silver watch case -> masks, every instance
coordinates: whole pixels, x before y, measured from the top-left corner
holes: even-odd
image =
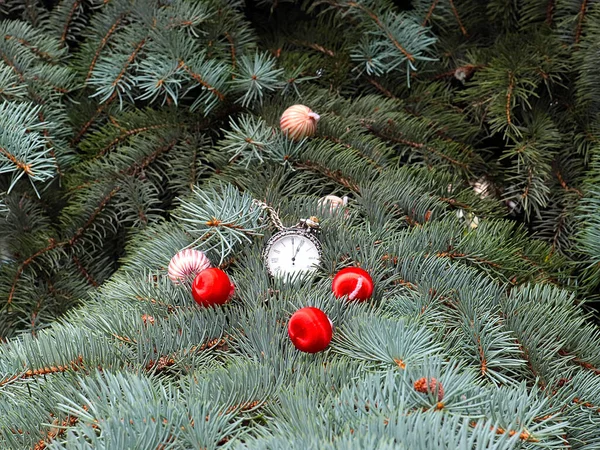
[[[292,235],[305,237],[311,241],[318,250],[319,264],[322,260],[322,245],[317,236],[317,234],[313,229],[309,228],[291,227],[278,232],[271,236],[267,242],[262,254],[263,260],[268,272],[271,276],[276,276],[271,270],[268,260],[268,255],[271,248],[278,240],[286,236]]]

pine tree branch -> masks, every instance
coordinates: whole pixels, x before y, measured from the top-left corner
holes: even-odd
[[[512,94],[514,87],[514,78],[513,74],[509,70],[508,74],[509,80],[509,84],[507,89],[506,100],[506,105],[505,109],[506,111],[507,123],[510,124],[512,123],[511,118],[511,104]]]
[[[95,53],[89,68],[85,81],[86,83],[91,77],[94,69],[100,54],[106,45],[108,41],[119,25],[124,19],[127,13],[123,13],[116,19],[114,23],[102,39]]]
[[[132,176],[136,176],[155,160],[160,155],[169,151],[174,147],[177,142],[176,138],[163,146],[158,148],[153,152],[145,158],[144,158],[140,164],[136,164],[129,168],[125,173]]]
[[[575,42],[577,45],[580,41],[581,35],[582,33],[583,23],[585,16],[587,8],[587,0],[583,0],[580,9],[577,27],[576,30],[575,38]]]
[[[60,373],[70,370],[76,371],[84,369],[83,357],[79,356],[75,361],[71,361],[63,366],[62,365],[39,368],[40,369],[30,369],[26,371],[21,374],[10,377],[4,380],[0,380],[0,387],[19,379],[25,379],[32,378],[38,376],[44,376],[49,374]]]
[[[25,79],[23,73],[19,70],[18,70],[14,64],[8,57],[4,52],[1,52],[3,61],[8,65],[17,76],[21,82],[25,82]]]
[[[194,72],[187,66],[183,60],[179,60],[179,67],[183,68],[192,78],[214,95],[221,101],[223,101],[225,97],[224,94],[219,91],[208,83],[198,74]]]
[[[575,192],[579,198],[583,197],[583,193],[579,189],[568,186],[566,182],[562,176],[561,172],[559,170],[558,165],[556,162],[553,164],[555,168],[555,172],[554,172],[560,184],[565,191],[570,192]]]
[[[64,88],[60,86],[57,86],[51,83],[47,80],[41,78],[36,75],[31,78],[32,80],[40,82],[52,88],[55,92],[63,94],[70,92],[69,89]]]
[[[159,124],[146,126],[124,131],[123,130],[122,134],[114,139],[108,144],[100,150],[95,158],[99,158],[103,156],[112,148],[121,142],[132,136],[152,130],[168,128],[173,125],[167,123],[165,124]]]
[[[25,47],[26,47],[33,53],[37,56],[51,63],[54,62],[54,59],[49,53],[42,51],[26,40],[21,38],[18,38],[7,33],[3,38],[7,41],[13,39],[18,42]]]
[[[529,195],[529,192],[533,183],[533,172],[531,168],[532,167],[528,168],[528,174],[527,179],[523,193],[521,194],[521,198],[524,199]]]
[[[563,229],[565,221],[564,212],[565,212],[565,208],[563,208],[562,212],[559,216],[558,218],[558,222],[556,225],[556,229],[553,235],[552,243],[551,248],[551,253],[549,254],[554,254],[559,244],[558,240],[561,232],[563,231]]]
[[[431,16],[439,0],[434,0],[430,7],[422,24],[423,27],[425,27]]]
[[[448,161],[454,165],[461,167],[468,170],[469,165],[454,159],[441,151],[435,148],[420,142],[416,142],[379,132],[373,127],[369,125],[365,126],[377,136],[383,139],[409,146],[409,147],[426,150]]]
[[[545,21],[547,25],[551,26],[553,21],[553,17],[555,6],[555,0],[548,0],[546,11],[546,19]]]
[[[121,188],[117,186],[110,191],[101,201],[97,208],[93,212],[85,223],[78,229],[70,240],[61,244],[63,245],[68,245],[72,247],[83,235],[87,229],[92,225],[97,217]]]
[[[307,42],[307,41],[296,40],[292,40],[291,42],[297,45],[307,47],[320,52],[327,55],[331,57],[335,57],[335,53],[332,50],[328,49],[321,45],[316,43]]]
[[[379,174],[384,168],[374,160],[367,155],[362,151],[354,147],[350,144],[345,142],[342,140],[332,136],[327,136],[323,135],[322,138],[329,141],[339,144],[349,149],[353,149],[372,166],[376,169]]]
[[[394,94],[379,83],[374,79],[370,77],[367,77],[367,80],[381,92],[385,95],[390,98],[397,99],[397,98]]]
[[[343,176],[339,171],[333,171],[313,161],[307,160],[308,161],[298,162],[294,164],[294,165],[302,169],[306,169],[313,170],[322,174],[335,181],[341,185],[355,192],[359,192],[359,187],[357,184]]]
[[[2,154],[18,168],[16,169],[23,170],[27,175],[31,176],[35,175],[31,169],[31,165],[30,164],[26,164],[21,161],[5,149],[6,148],[0,147],[0,154]]]
[[[98,287],[99,283],[92,277],[82,264],[75,254],[71,254],[71,257],[77,266],[79,270],[89,283],[94,287]]]
[[[133,62],[140,51],[141,51],[147,40],[147,38],[144,38],[138,42],[120,72],[112,83],[112,87],[116,87],[116,86],[125,74],[128,68]]]
[[[117,96],[116,90],[109,98],[106,102],[100,104],[90,119],[83,126],[79,131],[75,137],[70,143],[74,146],[80,142],[83,136],[91,126],[99,115],[104,111]]]
[[[528,431],[524,430],[520,432],[513,430],[508,430],[501,427],[491,426],[490,430],[494,432],[498,435],[504,435],[505,433],[512,437],[518,433],[520,441],[529,442],[539,442],[539,440],[533,437]],[[476,427],[478,422],[471,422],[471,427]]]
[[[499,264],[479,257],[458,252],[451,252],[437,252],[435,256],[442,258],[446,257],[450,259],[459,258],[467,258],[474,261],[478,263],[484,264],[495,268],[499,268],[503,267]]]
[[[77,9],[80,5],[81,1],[79,0],[75,0],[71,9],[67,17],[60,40],[60,43],[63,44],[65,43],[67,36],[69,27],[72,20]]]
[[[582,360],[576,357],[572,357],[571,361],[585,369],[590,371],[596,375],[600,375],[600,369],[595,367],[595,366],[588,362]],[[560,350],[558,355],[565,356],[569,356],[569,352],[565,350]]]
[[[372,19],[381,30],[385,32],[388,38],[393,44],[409,61],[414,62],[415,60],[414,56],[405,49],[399,43],[390,32],[375,13],[369,9],[358,3],[350,1],[352,2],[348,2],[348,5],[362,10]]]
[[[189,186],[190,190],[194,188],[192,187],[196,184],[196,180],[197,162],[198,152],[196,147],[194,147],[192,151],[193,153],[192,160],[190,166],[191,167],[190,182]]]
[[[588,401],[585,401],[579,398],[580,397],[576,397],[573,399],[573,403],[580,405],[584,407],[596,410],[596,412],[600,413],[600,407]]]
[[[236,67],[236,54],[234,42],[231,36],[228,32],[225,32],[224,34],[230,45],[230,49],[232,64],[232,72],[235,71]],[[234,78],[233,72],[232,74],[232,78]]]
[[[59,165],[58,160],[55,153],[52,139],[50,138],[50,134],[47,128],[44,128],[43,131],[44,137],[46,138],[48,151],[52,158],[53,158],[56,169],[59,176],[61,178],[64,176]],[[38,119],[39,117],[40,122],[45,122],[45,117],[41,109],[38,114]]]
[[[54,420],[52,429],[47,432],[46,438],[42,439],[36,443],[32,450],[45,450],[50,443],[54,440],[64,435],[67,431],[68,427],[73,427],[79,422],[79,418],[77,416],[67,415],[67,417],[60,422],[56,419]],[[87,410],[87,405],[84,405],[82,409]],[[98,425],[93,424],[93,427]]]
[[[461,20],[453,0],[449,0],[451,7],[453,13],[456,18],[459,25],[459,27],[462,33],[465,37],[468,37],[468,34]]]
[[[466,210],[466,211],[471,210],[471,206],[465,203],[460,202],[455,199],[451,198],[443,197],[439,197],[438,199],[443,202],[447,203],[452,206],[460,208]]]
[[[488,375],[487,374],[487,360],[485,357],[485,353],[483,347],[481,343],[481,338],[478,334],[477,336],[477,343],[480,360],[480,373],[484,376]],[[472,329],[474,330],[473,326]]]
[[[114,196],[120,189],[120,187],[116,187],[104,197],[97,208],[93,212],[84,225],[77,230],[71,239],[57,243],[54,239],[50,239],[50,244],[46,247],[38,251],[21,263],[14,277],[12,285],[6,304],[8,306],[11,304],[17,287],[17,284],[25,268],[31,264],[38,257],[48,252],[57,248],[72,247],[82,236],[86,230],[94,221]]]

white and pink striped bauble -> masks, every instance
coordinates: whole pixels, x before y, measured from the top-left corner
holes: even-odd
[[[168,275],[173,283],[177,284],[187,279],[193,280],[197,274],[203,270],[211,267],[211,264],[209,260],[203,252],[192,249],[184,249],[176,254],[171,260],[168,267]]]
[[[282,115],[280,121],[280,127],[283,133],[293,140],[299,140],[305,137],[311,137],[316,133],[317,123],[320,119],[319,115],[306,106],[298,104],[286,109]]]
[[[329,208],[329,212],[332,214],[336,212],[336,210],[345,208],[348,203],[348,197],[344,196],[343,198],[333,195],[328,195],[321,198],[318,202],[318,206],[324,209],[327,207]],[[347,209],[346,211],[345,217],[349,215]]]

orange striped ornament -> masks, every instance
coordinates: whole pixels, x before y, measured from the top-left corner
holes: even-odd
[[[306,106],[298,104],[299,105],[294,105],[285,110],[280,119],[280,127],[283,133],[285,134],[291,139],[295,141],[306,137],[310,137],[315,134],[320,116],[316,113]]]

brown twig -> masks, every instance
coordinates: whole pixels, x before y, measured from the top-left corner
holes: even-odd
[[[462,33],[465,37],[468,37],[468,34],[464,25],[463,25],[457,10],[454,4],[453,0],[449,0],[450,5],[454,15],[459,25],[460,29]]]
[[[409,61],[414,62],[415,60],[414,56],[401,46],[400,44],[388,30],[385,26],[381,21],[377,15],[367,8],[362,5],[355,2],[348,2],[348,5],[363,10],[377,25],[381,30],[385,32],[387,36],[393,44]]]
[[[53,62],[53,57],[48,53],[40,50],[32,44],[24,39],[20,38],[7,34],[4,38],[7,41],[13,39],[18,42],[22,45],[26,47],[38,56],[50,62]]]
[[[0,154],[4,154],[6,158],[12,162],[19,169],[24,171],[27,175],[32,176],[34,175],[32,170],[31,169],[31,164],[26,164],[19,160],[7,150],[5,148],[1,147],[0,148]]]
[[[179,60],[179,67],[183,68],[192,78],[204,87],[221,101],[225,98],[223,93],[222,93],[203,79],[200,75],[194,72],[187,66],[183,60]]]
[[[512,94],[514,87],[514,77],[511,71],[508,73],[509,79],[509,84],[506,97],[507,97],[506,102],[506,115],[508,124],[511,124],[511,104]]]
[[[17,282],[25,268],[27,266],[36,258],[41,255],[55,248],[62,244],[57,244],[55,240],[51,239],[49,245],[35,253],[24,261],[18,268],[10,291],[8,297],[7,301],[7,305],[10,305],[13,299],[14,294],[16,290]]]
[[[124,13],[120,16],[119,16],[115,22],[108,31],[101,41],[100,44],[95,53],[91,63],[86,77],[85,82],[87,82],[90,78],[94,69],[100,54],[103,49],[111,36],[117,28],[120,23],[123,19],[126,13]]]
[[[63,31],[60,40],[61,43],[65,43],[67,35],[69,26],[72,20],[76,10],[80,5],[80,0],[75,0],[71,9],[67,17]]]
[[[66,364],[64,366],[60,365],[40,368],[41,369],[30,369],[18,375],[15,375],[4,380],[0,381],[0,387],[18,379],[23,379],[32,378],[36,376],[58,373],[66,372],[68,370],[78,371],[84,368],[83,357],[80,355],[77,359]]]
[[[307,160],[303,162],[299,162],[295,164],[298,168],[305,169],[313,170],[322,174],[332,179],[340,184],[345,187],[355,192],[359,192],[359,187],[356,183],[349,179],[343,176],[340,171],[333,171],[328,168],[321,165],[313,161]]]
[[[437,6],[438,0],[434,0],[428,11],[428,12],[422,24],[423,27],[426,26],[426,25],[430,18],[436,6]]]
[[[74,146],[80,141],[83,136],[91,126],[96,119],[110,104],[117,96],[116,90],[109,98],[106,102],[100,104],[90,119],[83,126],[75,137],[70,143]]]
[[[170,126],[170,124],[156,124],[137,128],[129,130],[123,132],[103,148],[99,151],[96,157],[100,157],[102,156],[115,145],[131,136],[148,131],[152,130],[165,128]]]
[[[319,44],[303,41],[297,40],[293,40],[292,43],[302,46],[307,47],[320,52],[327,55],[331,57],[335,57],[335,53],[331,50],[326,48]]]
[[[564,190],[569,191],[575,192],[580,198],[583,197],[583,193],[579,189],[568,186],[561,174],[556,164],[555,167],[555,175],[556,175],[559,182]]]
[[[587,7],[587,0],[583,0],[581,5],[578,22],[576,32],[575,38],[575,42],[577,45],[580,41],[583,26],[583,22],[584,20]]]
[[[92,286],[97,287],[99,286],[99,284],[89,273],[83,266],[81,262],[78,257],[74,254],[70,255],[77,266],[79,270],[84,276],[86,279]]]
[[[3,60],[11,69],[17,76],[19,80],[19,81],[24,82],[25,80],[23,73],[19,70],[16,67],[13,62],[8,57],[3,51],[2,54],[2,58]]]
[[[545,21],[547,25],[552,25],[554,10],[555,4],[554,0],[548,0],[547,6],[546,9],[546,19]]]
[[[397,97],[390,91],[383,86],[378,82],[372,78],[368,76],[367,80],[381,92],[385,95],[390,98],[396,99]]]
[[[146,42],[146,38],[144,38],[139,42],[138,42],[134,50],[131,54],[120,72],[112,83],[112,85],[114,88],[125,74],[129,66],[135,59],[137,55],[142,49]]]

